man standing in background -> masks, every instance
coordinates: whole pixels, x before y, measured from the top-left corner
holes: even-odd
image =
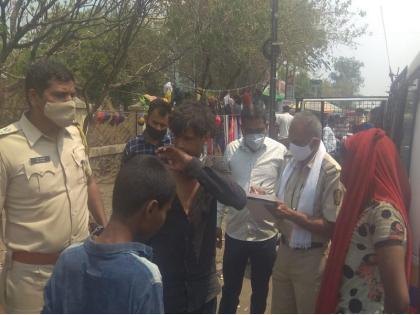
[[[278,133],[278,138],[279,142],[287,146],[288,146],[288,138],[290,125],[292,120],[293,120],[293,116],[290,113],[290,108],[288,105],[284,105],[283,108],[283,113],[279,114],[276,114],[276,123],[278,127],[279,132]]]
[[[123,154],[122,163],[126,163],[132,156],[143,154],[154,155],[157,149],[162,146],[166,146],[171,144],[171,139],[168,133],[169,115],[171,111],[171,107],[164,99],[158,98],[150,103],[149,109],[147,114],[145,117],[146,127],[143,133],[129,140],[124,150]]]
[[[264,313],[266,306],[266,302],[271,274],[276,255],[277,230],[273,218],[263,217],[265,209],[261,209],[250,200],[244,210],[238,211],[228,208],[227,215],[226,240],[223,261],[223,271],[224,285],[219,309],[219,313],[236,313],[245,270],[248,260],[251,262],[251,284],[252,288],[251,303],[251,313]],[[225,152],[225,161],[237,183],[247,192],[263,189],[266,194],[276,195],[277,187],[283,168],[284,156],[287,150],[283,145],[271,139],[266,136],[268,119],[262,107],[252,105],[244,108],[241,114],[243,138],[230,143]],[[222,237],[221,225],[224,212],[219,204],[218,221],[218,234],[219,242]]]

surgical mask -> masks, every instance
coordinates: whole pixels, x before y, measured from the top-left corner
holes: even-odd
[[[145,131],[148,135],[149,136],[154,140],[158,140],[158,141],[162,140],[165,135],[166,135],[167,131],[167,129],[161,130],[159,130],[149,125],[146,125],[146,127]]]
[[[75,121],[76,111],[76,106],[74,100],[63,102],[47,102],[44,109],[44,115],[48,118],[58,126],[64,128],[70,126]]]
[[[264,142],[265,138],[265,134],[248,134],[244,136],[244,141],[246,145],[251,151],[255,152],[259,150],[262,146]]]
[[[312,150],[309,144],[305,146],[298,146],[292,143],[290,143],[289,149],[291,152],[294,158],[298,161],[303,161],[309,158],[309,157],[312,153]]]

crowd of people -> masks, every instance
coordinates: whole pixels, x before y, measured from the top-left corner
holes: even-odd
[[[237,311],[245,270],[249,261],[251,269],[251,313],[264,313],[271,297],[271,313],[406,313],[409,305],[408,282],[410,275],[411,237],[408,216],[410,187],[393,143],[382,129],[371,126],[345,139],[340,150],[342,166],[330,155],[328,144],[324,144],[322,124],[315,115],[305,111],[290,115],[288,107],[277,121],[281,135],[280,141],[267,137],[268,119],[264,106],[249,96],[245,102],[224,96],[229,109],[241,117],[241,137],[228,144],[221,160],[205,156],[205,144],[215,135],[216,119],[210,99],[209,106],[190,101],[183,101],[172,108],[160,97],[152,102],[145,117],[146,125],[143,133],[128,141],[123,153],[121,168],[115,181],[110,218],[106,218],[98,187],[91,171],[85,138],[80,127],[74,124],[75,104],[75,80],[72,73],[59,63],[44,60],[29,67],[25,83],[25,91],[29,108],[18,121],[0,130],[0,207],[3,211],[3,239],[7,252],[0,285],[1,302],[8,313],[232,313]],[[223,288],[220,287],[215,264],[216,248],[222,246],[224,241]],[[88,234],[89,212],[101,227]],[[272,296],[268,297],[270,279],[272,279]]]

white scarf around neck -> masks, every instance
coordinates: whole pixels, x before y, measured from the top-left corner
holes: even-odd
[[[313,216],[314,210],[316,189],[320,174],[322,163],[326,153],[326,148],[321,140],[319,148],[314,157],[314,161],[309,174],[304,185],[303,190],[300,196],[297,209],[301,212],[304,213],[310,217]],[[294,224],[289,242],[289,246],[293,248],[304,248],[306,249],[311,247],[312,240],[312,236],[310,232]],[[292,173],[298,161],[292,158],[286,166],[283,172],[277,197],[284,203],[284,197],[287,184]]]

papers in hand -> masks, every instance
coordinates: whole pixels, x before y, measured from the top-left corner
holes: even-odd
[[[251,200],[258,201],[275,205],[278,200],[275,195],[262,195],[250,193],[248,193],[247,196],[247,198]]]
[[[261,195],[250,193],[248,193],[247,196],[248,201],[247,206],[251,215],[257,222],[265,221],[266,223],[273,222],[277,221],[275,214],[275,207],[278,200],[275,195]]]

